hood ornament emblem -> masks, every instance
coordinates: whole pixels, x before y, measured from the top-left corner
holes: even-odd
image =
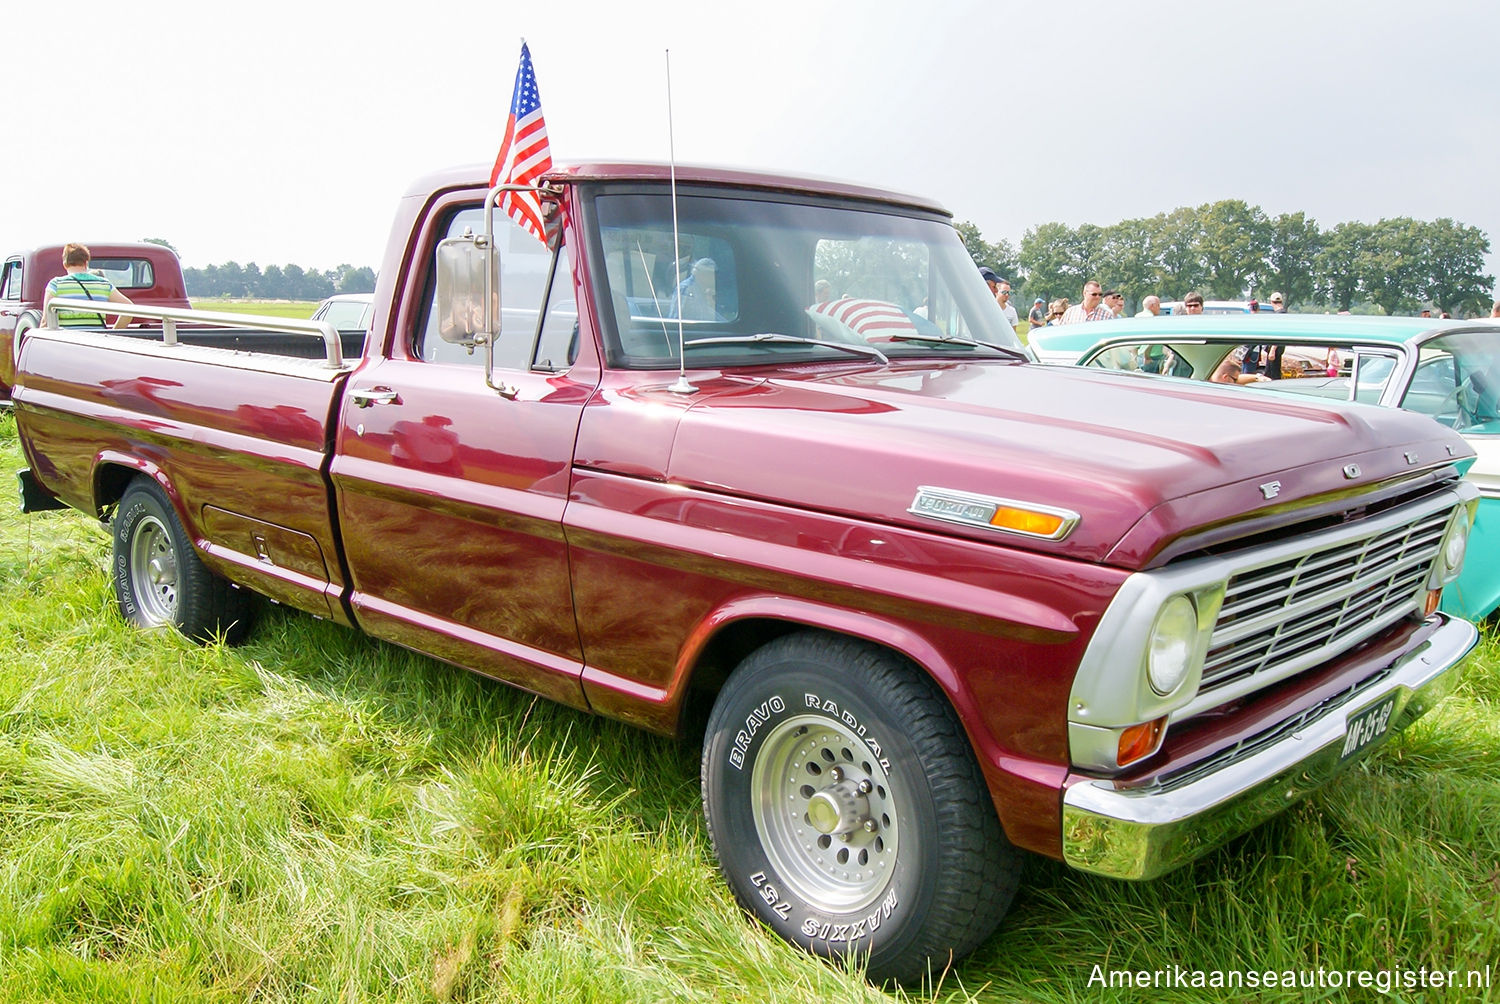
[[[1362,471],[1359,465],[1355,463],[1346,464],[1342,469],[1344,478],[1350,480],[1358,479],[1361,475]]]

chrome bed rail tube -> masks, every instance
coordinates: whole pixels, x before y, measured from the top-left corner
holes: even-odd
[[[128,305],[110,301],[57,297],[48,303],[43,322],[45,328],[59,330],[58,311],[62,309],[102,314],[125,314],[133,318],[160,319],[163,324],[163,342],[167,345],[177,345],[177,322],[184,322],[250,330],[267,330],[322,338],[325,348],[325,365],[330,368],[340,368],[345,364],[339,333],[330,322],[246,314],[238,314],[132,304]]]

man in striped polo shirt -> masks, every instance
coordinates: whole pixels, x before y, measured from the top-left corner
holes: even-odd
[[[69,243],[64,247],[63,264],[67,274],[49,280],[43,302],[43,314],[54,296],[130,304],[131,300],[117,290],[109,280],[88,271],[91,255],[88,247],[77,243]],[[64,327],[104,327],[105,315],[101,312],[65,309],[59,311],[58,324]],[[119,314],[112,327],[119,328],[128,325],[131,319],[129,315]]]

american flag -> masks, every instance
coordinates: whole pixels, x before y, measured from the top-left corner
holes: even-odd
[[[884,337],[888,338],[915,335],[917,331],[911,319],[896,305],[885,301],[847,297],[818,304],[808,308],[811,313],[829,318],[856,336],[867,339]]]
[[[549,142],[540,102],[536,78],[527,45],[523,42],[512,102],[504,136],[490,179],[490,187],[505,184],[534,185],[552,166]],[[501,211],[541,241],[546,241],[540,200],[536,192],[507,192],[497,201]]]

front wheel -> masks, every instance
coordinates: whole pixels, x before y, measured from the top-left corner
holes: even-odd
[[[893,652],[853,639],[807,631],[777,639],[751,655],[735,670],[718,697],[709,721],[702,762],[702,784],[708,828],[723,871],[742,905],[786,939],[822,956],[867,959],[871,979],[910,982],[938,972],[988,937],[1008,909],[1018,882],[1020,853],[1006,840],[962,728],[941,692],[927,676]]]
[[[206,641],[219,636],[232,643],[241,640],[248,631],[252,609],[249,596],[210,572],[202,563],[166,495],[152,479],[142,476],[133,481],[124,493],[113,519],[113,580],[119,609],[126,620],[145,628],[172,626],[193,641]]]

